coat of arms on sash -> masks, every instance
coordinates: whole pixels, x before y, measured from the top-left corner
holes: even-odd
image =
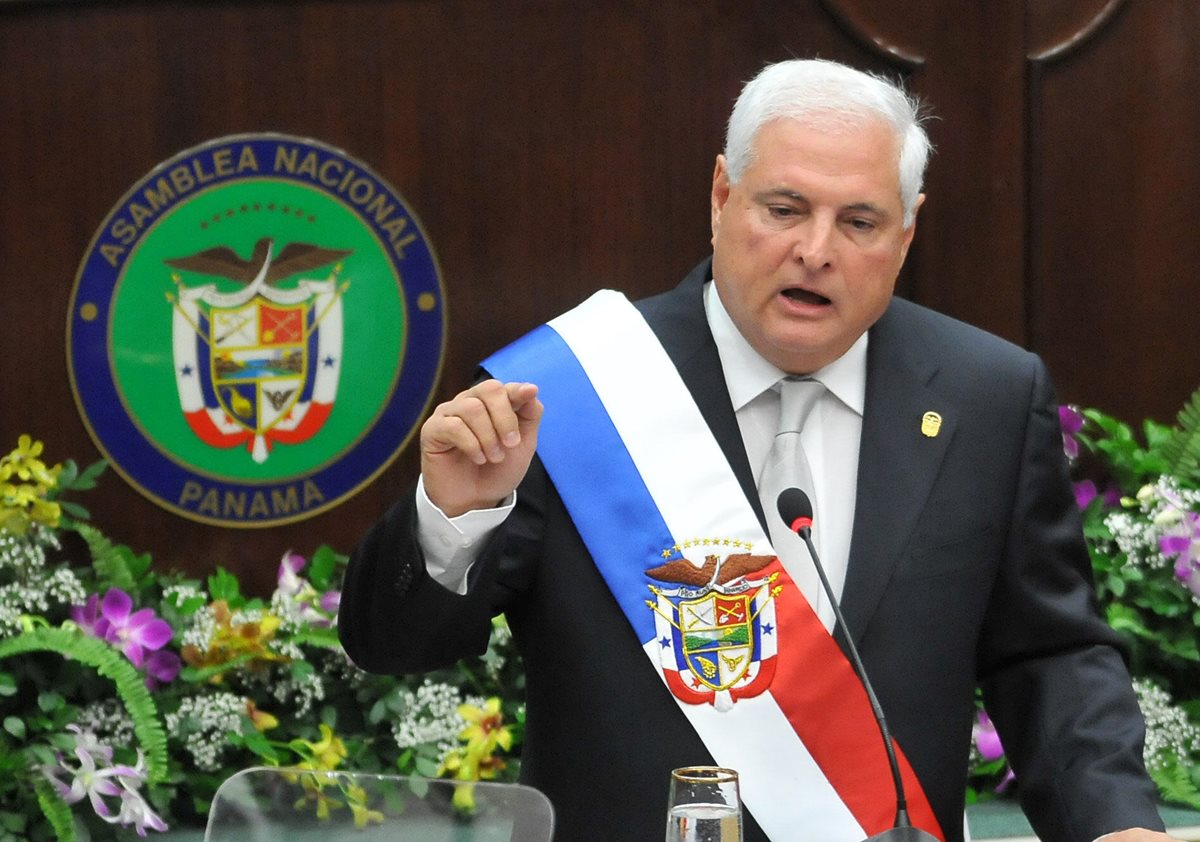
[[[369,166],[317,140],[270,132],[221,137],[175,155],[146,173],[111,210],[82,259],[70,305],[67,340],[71,385],[84,422],[102,454],[137,491],[175,514],[210,524],[239,527],[268,527],[313,516],[351,497],[383,471],[410,439],[432,398],[443,359],[446,316],[440,273],[431,245],[404,199]]]
[[[744,552],[725,555],[707,554],[701,567],[684,558],[676,558],[646,571],[647,576],[661,583],[648,586],[655,598],[645,604],[654,611],[661,666],[669,688],[676,697],[687,704],[712,704],[720,711],[730,710],[738,699],[756,696],[769,688],[774,673],[777,636],[774,600],[781,588],[778,570],[766,571],[777,560],[775,556],[753,555]],[[730,542],[698,541],[687,545],[722,545]]]

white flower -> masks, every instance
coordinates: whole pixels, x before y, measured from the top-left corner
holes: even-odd
[[[1200,758],[1200,728],[1190,722],[1186,713],[1174,704],[1170,695],[1152,682],[1144,679],[1138,679],[1133,683],[1146,723],[1146,735],[1144,758],[1148,768],[1153,769],[1166,765],[1172,757],[1178,758],[1184,765],[1190,765]]]

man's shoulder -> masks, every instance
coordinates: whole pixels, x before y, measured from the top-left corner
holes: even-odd
[[[917,353],[926,353],[938,356],[942,362],[957,361],[967,366],[985,364],[989,367],[1011,365],[1026,369],[1037,360],[1035,355],[1011,341],[973,325],[897,296],[872,330],[872,342],[888,345],[897,344],[905,346]]]

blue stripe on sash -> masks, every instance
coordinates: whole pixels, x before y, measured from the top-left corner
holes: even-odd
[[[536,383],[545,409],[538,435],[538,453],[596,564],[642,643],[657,635],[653,615],[646,605],[648,579],[644,573],[650,559],[661,558],[661,552],[675,543],[668,528],[593,385],[569,346],[553,328],[543,325],[485,360],[482,366],[498,380]]]

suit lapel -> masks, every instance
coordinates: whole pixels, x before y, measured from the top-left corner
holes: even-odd
[[[901,558],[927,499],[955,429],[957,414],[952,403],[930,387],[938,368],[937,361],[921,356],[922,345],[908,317],[909,303],[897,299],[872,330],[868,351],[867,383],[859,464],[855,517],[842,609],[855,640],[860,641]],[[931,410],[942,417],[941,427],[933,437],[922,432],[922,417]]]

